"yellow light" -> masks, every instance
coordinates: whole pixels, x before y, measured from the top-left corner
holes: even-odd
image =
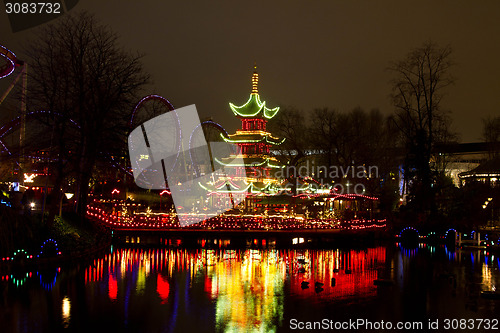
[[[38,175],[36,174],[29,174],[25,173],[24,176],[24,183],[32,183],[34,182],[34,178]]]
[[[65,296],[62,301],[62,313],[63,325],[66,329],[69,326],[70,318],[71,303],[68,297],[66,296]]]
[[[252,130],[248,131],[242,130],[238,130],[237,129],[236,134],[230,134],[229,137],[236,136],[236,135],[255,134],[259,134],[265,136],[269,136],[275,139],[277,139],[277,138],[272,137],[270,132],[259,130]]]
[[[251,79],[252,83],[252,94],[258,94],[258,73],[254,72]],[[256,72],[256,67],[255,70]]]

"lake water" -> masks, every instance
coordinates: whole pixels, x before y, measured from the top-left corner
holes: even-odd
[[[287,332],[313,321],[329,320],[340,322],[355,320],[400,322],[422,322],[423,331],[429,331],[428,322],[438,320],[439,329],[431,332],[445,331],[444,320],[451,319],[499,318],[500,300],[488,300],[480,296],[480,291],[495,289],[500,283],[499,256],[482,250],[450,250],[444,246],[435,247],[422,244],[413,249],[406,249],[397,244],[357,249],[291,249],[287,250],[267,249],[232,249],[110,248],[109,252],[76,267],[55,268],[45,271],[18,272],[1,276],[0,287],[0,332],[53,332],[61,330],[91,332]],[[375,286],[373,281],[382,277],[387,285]],[[371,331],[365,327],[361,331]]]

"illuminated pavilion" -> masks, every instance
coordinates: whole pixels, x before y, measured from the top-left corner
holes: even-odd
[[[201,186],[212,194],[212,199],[216,199],[213,204],[219,206],[227,205],[229,201],[232,207],[236,208],[235,202],[243,202],[246,209],[253,209],[255,200],[260,196],[267,196],[276,194],[279,189],[278,179],[274,175],[276,171],[283,167],[275,157],[270,154],[271,147],[280,145],[284,140],[273,136],[266,128],[268,121],[278,113],[280,107],[268,108],[265,101],[261,101],[258,89],[259,76],[255,66],[251,81],[251,92],[247,102],[240,106],[229,103],[230,108],[235,116],[241,120],[241,127],[233,134],[220,134],[224,141],[237,147],[228,157],[213,158],[216,169],[223,168],[225,176],[219,177],[219,181]]]
[[[279,111],[279,107],[272,108],[268,108],[265,101],[261,101],[258,89],[259,76],[254,65],[254,70],[251,80],[252,87],[250,95],[246,103],[240,106],[230,103],[228,103],[234,115],[241,120],[241,128],[234,133],[222,138],[228,143],[236,144],[238,148],[235,154],[220,160],[216,159],[216,162],[223,166],[228,176],[229,185],[238,188],[233,188],[233,191],[251,193],[255,194],[264,193],[271,194],[276,191],[277,184],[277,180],[273,175],[275,170],[283,167],[275,157],[271,156],[270,151],[271,147],[279,145],[285,140],[273,136],[266,128],[267,122],[275,116]],[[230,162],[236,158],[242,158],[245,164],[235,164]]]

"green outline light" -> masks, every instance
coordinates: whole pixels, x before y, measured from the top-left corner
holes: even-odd
[[[263,116],[268,119],[272,118],[276,115],[280,108],[276,107],[271,109],[265,106],[266,102],[261,102],[259,94],[252,93],[246,103],[240,106],[236,106],[234,103],[228,103],[231,109],[235,115],[243,117],[254,117],[263,111]],[[249,111],[245,112],[247,108],[252,108],[251,103],[256,104],[257,111],[247,110]]]

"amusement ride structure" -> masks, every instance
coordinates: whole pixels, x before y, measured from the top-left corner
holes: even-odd
[[[0,63],[0,79],[3,79],[14,73],[16,68],[21,67],[22,69],[0,97],[0,106],[9,94],[17,83],[22,79],[22,91],[21,98],[20,115],[0,129],[0,145],[8,155],[13,156],[2,140],[5,135],[14,127],[19,127],[20,131],[19,142],[21,149],[24,145],[25,136],[26,114],[27,75],[28,67],[26,63],[18,59],[14,52],[2,45],[0,45],[0,57],[4,63]],[[16,161],[17,166],[22,170],[22,167],[24,152],[21,150],[18,161]],[[20,177],[20,181],[22,182],[22,177]]]
[[[181,170],[199,177],[220,170],[224,170],[225,178],[220,176],[216,182],[201,184],[213,199],[200,202],[198,207],[185,207],[185,211],[177,212],[168,209],[161,211],[161,197],[165,194],[170,197],[169,189],[160,193],[160,211],[152,211],[148,204],[126,201],[115,196],[120,190],[113,190],[111,201],[105,195],[101,198],[95,197],[95,201],[89,205],[88,216],[99,220],[110,227],[131,229],[142,228],[162,229],[176,227],[176,214],[204,214],[204,206],[217,206],[223,201],[233,201],[233,195],[242,197],[245,204],[237,207],[233,204],[231,212],[207,223],[210,228],[233,229],[235,223],[243,223],[244,228],[270,229],[302,229],[305,219],[312,223],[323,223],[321,228],[334,229],[345,228],[354,229],[385,226],[385,221],[353,219],[348,226],[340,226],[338,219],[326,214],[327,210],[333,208],[334,203],[361,201],[371,202],[377,199],[364,196],[342,195],[329,193],[323,194],[304,191],[293,199],[280,204],[268,198],[280,193],[282,185],[274,173],[284,166],[270,153],[285,140],[274,136],[267,130],[267,122],[278,114],[279,107],[268,108],[265,101],[261,100],[258,89],[259,75],[255,67],[251,79],[251,92],[247,102],[240,106],[230,103],[229,107],[234,115],[241,120],[241,128],[231,135],[218,123],[210,119],[203,120],[188,133],[182,133],[179,122],[172,121],[171,128],[165,129],[176,139],[168,142],[173,146],[168,150],[178,152],[168,171]],[[17,67],[22,69],[0,97],[2,103],[18,82],[22,81],[22,88],[20,112],[14,117],[0,126],[0,150],[18,160],[19,178],[26,178],[28,168],[23,168],[25,127],[27,120],[34,120],[45,114],[58,117],[51,110],[43,111],[26,112],[27,66],[25,62],[18,60],[14,53],[0,45],[0,55],[3,61],[0,65],[0,78],[5,78],[14,73]],[[147,121],[165,113],[172,113],[173,117],[177,117],[174,106],[165,98],[155,93],[141,98],[133,109],[128,124],[130,131]],[[311,219],[306,208],[300,214],[288,208],[302,202],[312,205],[325,203],[317,208],[326,213]],[[129,179],[134,178],[126,159],[115,156],[105,156],[110,165],[126,174]],[[4,141],[8,135],[13,136],[19,129],[20,157],[13,156]],[[198,154],[198,150],[193,148],[202,145],[198,140],[202,140],[208,147],[210,161]],[[223,154],[218,153],[212,156],[212,147],[215,143],[220,144],[227,149]],[[236,165],[230,162],[236,158],[244,163]],[[30,156],[31,160],[42,160],[43,156]],[[80,128],[77,122],[70,120],[71,125]],[[48,177],[50,168],[46,168],[45,173]],[[26,184],[32,189],[34,184]]]

